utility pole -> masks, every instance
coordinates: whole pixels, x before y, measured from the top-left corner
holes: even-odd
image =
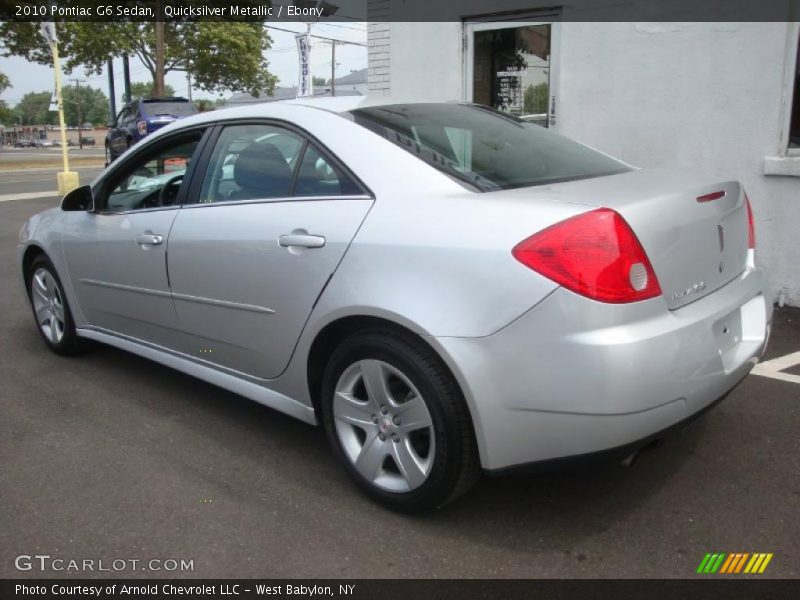
[[[80,93],[80,84],[83,80],[76,78],[70,80],[75,82],[76,90],[76,97],[78,128],[79,145],[79,149],[83,149],[82,122],[82,103]]]
[[[165,23],[161,21],[154,22],[155,34],[155,69],[154,96],[159,97],[164,97],[165,78]],[[161,19],[163,2],[161,0],[157,0],[156,5],[156,13]]]
[[[123,64],[124,93],[123,99],[125,104],[130,103],[131,99],[131,90],[129,62],[128,54],[122,56]]]
[[[115,86],[113,70],[113,61],[110,57],[107,61],[107,66],[108,82],[110,103],[109,107],[110,115],[109,123],[113,123],[116,118],[116,105]]]
[[[336,60],[335,56],[336,40],[331,40],[331,96],[335,96]]]

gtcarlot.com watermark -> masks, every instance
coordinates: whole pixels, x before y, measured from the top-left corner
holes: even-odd
[[[189,572],[194,571],[194,559],[170,558],[155,558],[145,559],[123,558],[65,558],[42,554],[31,555],[21,554],[16,557],[14,561],[15,568],[20,571],[57,572],[118,572],[148,571],[157,572]]]

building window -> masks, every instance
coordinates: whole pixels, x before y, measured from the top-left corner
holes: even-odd
[[[800,35],[798,35],[798,41],[797,56],[795,64],[794,80],[793,85],[793,101],[790,121],[789,138],[789,148],[800,148]]]
[[[474,31],[474,50],[472,70],[473,102],[490,106],[546,127],[550,110],[551,62],[551,24],[541,24],[516,27]]]

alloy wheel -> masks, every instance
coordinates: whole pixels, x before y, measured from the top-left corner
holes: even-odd
[[[64,336],[66,323],[63,296],[58,283],[53,276],[47,269],[40,267],[35,272],[32,279],[31,294],[36,319],[46,339],[55,344],[60,343]]]
[[[336,385],[333,401],[333,414],[336,433],[345,454],[359,473],[368,481],[381,489],[398,493],[411,491],[424,483],[431,471],[435,455],[435,440],[433,422],[425,401],[410,379],[398,369],[381,360],[365,359],[354,363],[344,370]]]

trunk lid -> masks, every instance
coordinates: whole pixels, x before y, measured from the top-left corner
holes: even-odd
[[[670,309],[676,309],[708,295],[739,276],[746,267],[748,244],[748,221],[742,188],[737,181],[720,180],[690,173],[659,170],[636,170],[621,174],[531,188],[512,190],[503,193],[526,194],[558,201],[613,209],[623,216],[638,237],[650,260],[661,287],[664,299]]]

